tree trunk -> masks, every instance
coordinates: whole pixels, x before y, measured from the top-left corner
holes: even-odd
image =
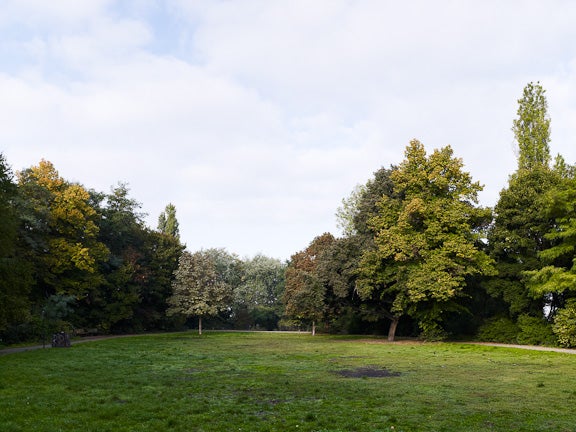
[[[202,318],[203,317],[199,316],[199,326],[198,324],[199,335],[202,335]]]
[[[315,321],[312,321],[312,336],[314,336],[316,332],[316,328]]]
[[[388,334],[388,340],[389,342],[393,342],[395,338],[395,334],[399,320],[399,317],[393,317],[391,320],[391,322]]]

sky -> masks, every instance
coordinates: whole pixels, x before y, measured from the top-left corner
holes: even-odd
[[[0,151],[15,172],[49,160],[65,179],[106,194],[119,183],[128,183],[131,198],[141,203],[148,227],[157,228],[158,217],[168,203],[175,204],[182,240],[190,251],[218,247],[245,258],[260,254],[284,260],[304,248],[317,236],[327,231],[340,236],[335,212],[357,184],[365,184],[377,169],[400,163],[411,138],[421,140],[428,152],[450,145],[474,179],[484,185],[480,205],[493,206],[517,165],[512,125],[525,84],[539,81],[546,91],[551,119],[551,153],[563,155],[569,164],[576,161],[576,2],[565,0],[407,1],[365,0],[0,0]]]

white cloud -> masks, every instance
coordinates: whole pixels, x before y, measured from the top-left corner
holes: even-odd
[[[128,181],[134,198],[142,202],[152,227],[168,201],[176,204],[183,239],[191,249],[220,246],[242,255],[260,252],[284,258],[306,246],[317,234],[335,230],[335,210],[357,183],[364,183],[381,166],[399,163],[410,138],[419,138],[428,150],[450,144],[476,179],[487,186],[481,200],[493,205],[515,165],[510,127],[523,86],[530,80],[540,80],[548,91],[552,124],[552,151],[564,153],[570,163],[576,161],[572,140],[576,133],[575,36],[576,5],[565,1],[410,2],[329,0],[263,1],[81,1],[45,2],[27,0],[6,2],[0,22],[0,87],[1,149],[16,170],[48,158],[63,176],[104,192],[118,181]]]
[[[108,6],[112,4],[113,0],[60,0],[53,2],[48,2],[41,0],[5,0],[2,6],[3,12],[0,16],[0,25],[9,25],[16,24],[35,29],[49,29],[53,31],[62,31],[69,27],[75,29],[82,28],[86,21],[91,20],[94,16],[98,16],[104,14]]]

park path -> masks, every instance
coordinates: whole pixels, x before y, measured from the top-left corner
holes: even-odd
[[[49,342],[44,345],[35,345],[16,347],[10,348],[0,349],[0,356],[3,355],[42,349],[52,349],[51,345]],[[110,339],[124,337],[137,336],[135,335],[110,335],[106,336],[94,336],[84,337],[80,339],[76,339],[72,341],[72,345],[79,343],[83,343],[87,342]]]
[[[498,347],[510,348],[530,350],[555,352],[569,354],[576,354],[576,349],[561,348],[541,346],[526,345],[510,344],[497,343],[485,342],[470,342],[470,344],[489,346]]]

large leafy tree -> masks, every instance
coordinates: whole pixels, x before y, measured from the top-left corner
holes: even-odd
[[[89,304],[85,305],[78,317],[79,324],[86,326],[96,326],[105,331],[116,332],[129,332],[146,330],[171,328],[171,322],[166,317],[167,299],[171,293],[171,282],[178,263],[178,258],[184,248],[175,236],[151,230],[145,226],[140,203],[131,197],[128,185],[120,183],[107,194],[92,193],[93,205],[100,215],[100,238],[110,249],[109,259],[102,266],[102,272],[105,278],[102,284],[92,291]]]
[[[156,329],[167,330],[173,328],[174,324],[171,319],[167,319],[166,312],[168,308],[167,300],[172,292],[171,284],[178,266],[179,258],[185,248],[174,236],[147,229],[145,233],[143,246],[142,267],[147,269],[146,278],[140,278],[139,295],[139,301],[134,307],[134,314],[130,322],[134,330],[143,330]]]
[[[42,160],[38,165],[20,172],[18,178],[20,193],[20,210],[22,217],[22,234],[29,247],[30,256],[35,268],[35,279],[41,293],[47,297],[53,294],[72,295],[79,299],[85,298],[91,287],[100,283],[99,264],[106,260],[109,252],[107,248],[99,239],[98,215],[92,206],[90,194],[83,186],[65,181],[50,162]]]
[[[375,248],[374,238],[377,233],[369,221],[379,213],[378,205],[384,195],[389,198],[395,198],[394,185],[390,175],[397,168],[393,167],[387,168],[383,167],[376,171],[371,179],[364,185],[357,186],[348,198],[342,200],[342,205],[338,210],[336,216],[345,236],[334,243],[322,256],[318,264],[318,274],[325,286],[326,292],[327,311],[326,315],[334,328],[345,326],[359,332],[368,322],[377,323],[383,319],[389,319],[395,326],[397,322],[393,314],[389,313],[387,309],[381,307],[382,301],[377,296],[360,299],[355,288],[358,275],[357,269],[362,256]]]
[[[485,286],[490,294],[503,300],[507,307],[507,312],[510,318],[516,318],[521,315],[541,316],[545,302],[544,297],[535,298],[530,292],[526,284],[525,272],[541,269],[540,252],[551,246],[551,239],[545,236],[554,225],[554,218],[544,210],[546,207],[545,198],[558,184],[559,178],[554,172],[544,167],[537,167],[530,170],[520,170],[511,176],[508,187],[500,193],[500,197],[495,209],[495,221],[488,235],[490,252],[497,264],[498,275],[486,282]]]
[[[312,334],[315,335],[316,324],[324,315],[326,309],[325,300],[325,287],[319,278],[316,270],[321,254],[326,251],[331,244],[335,241],[334,237],[329,233],[325,233],[315,238],[306,249],[293,255],[286,270],[286,283],[283,299],[285,306],[285,312],[287,316],[306,321],[311,322],[312,326]]]
[[[208,251],[201,251],[193,253],[186,251],[180,256],[178,267],[174,274],[175,278],[172,284],[172,294],[168,301],[169,307],[167,311],[168,315],[182,315],[187,318],[198,317],[199,321],[199,334],[202,334],[202,319],[206,316],[213,316],[228,306],[230,302],[232,286],[226,281],[227,275],[218,268],[223,264],[218,262],[216,253]]]
[[[106,261],[101,263],[102,280],[98,285],[94,285],[88,294],[87,301],[80,305],[75,318],[75,325],[82,327],[96,327],[105,332],[133,331],[128,321],[132,321],[134,310],[140,299],[140,284],[147,279],[147,269],[142,264],[142,258],[144,254],[145,228],[142,220],[142,216],[139,212],[140,204],[130,197],[127,185],[120,183],[107,194],[92,191],[91,197],[92,205],[99,216],[99,240],[107,245],[110,252]]]
[[[12,325],[26,322],[29,312],[29,300],[28,296],[32,281],[29,275],[31,270],[19,255],[18,240],[18,216],[16,212],[15,205],[18,191],[14,182],[11,170],[6,161],[4,155],[0,153],[0,221],[0,278],[0,332]]]
[[[336,215],[339,227],[341,228],[345,236],[349,237],[357,235],[361,236],[363,241],[370,241],[374,238],[375,232],[368,222],[379,212],[378,204],[383,196],[394,197],[394,184],[390,176],[395,169],[393,166],[389,168],[381,168],[375,172],[373,177],[364,185],[359,185],[355,187],[350,196],[342,200],[342,204],[338,209]]]
[[[574,346],[573,336],[567,338],[567,334],[576,335],[576,328],[574,322],[566,319],[567,315],[574,312],[576,292],[576,179],[572,177],[563,177],[558,187],[548,193],[544,201],[545,205],[542,210],[547,216],[553,219],[554,223],[544,237],[550,246],[539,252],[538,257],[542,262],[536,269],[525,271],[523,275],[527,277],[527,286],[531,294],[537,299],[547,299],[548,317],[556,317],[556,313],[560,310],[559,317],[565,321],[561,325],[557,322],[554,329],[563,345]]]
[[[456,300],[461,293],[469,276],[492,272],[491,260],[477,247],[481,237],[481,229],[489,218],[490,211],[477,206],[477,194],[482,188],[479,183],[473,182],[470,175],[462,170],[462,160],[454,157],[451,147],[436,150],[428,157],[421,142],[413,140],[407,148],[404,161],[390,175],[395,192],[390,196],[384,195],[379,203],[379,213],[368,222],[375,233],[375,248],[364,253],[359,268],[360,277],[357,281],[357,290],[363,298],[378,296],[392,318],[389,339],[393,340],[397,323],[401,316],[408,315],[417,319],[425,335],[432,336],[441,331],[440,324],[443,313],[456,307]]]
[[[314,273],[324,288],[324,306],[325,310],[323,319],[325,327],[334,332],[360,332],[365,321],[377,321],[381,317],[374,313],[367,301],[362,302],[355,291],[355,284],[357,276],[357,267],[366,245],[358,233],[341,238],[335,239],[318,257]]]

